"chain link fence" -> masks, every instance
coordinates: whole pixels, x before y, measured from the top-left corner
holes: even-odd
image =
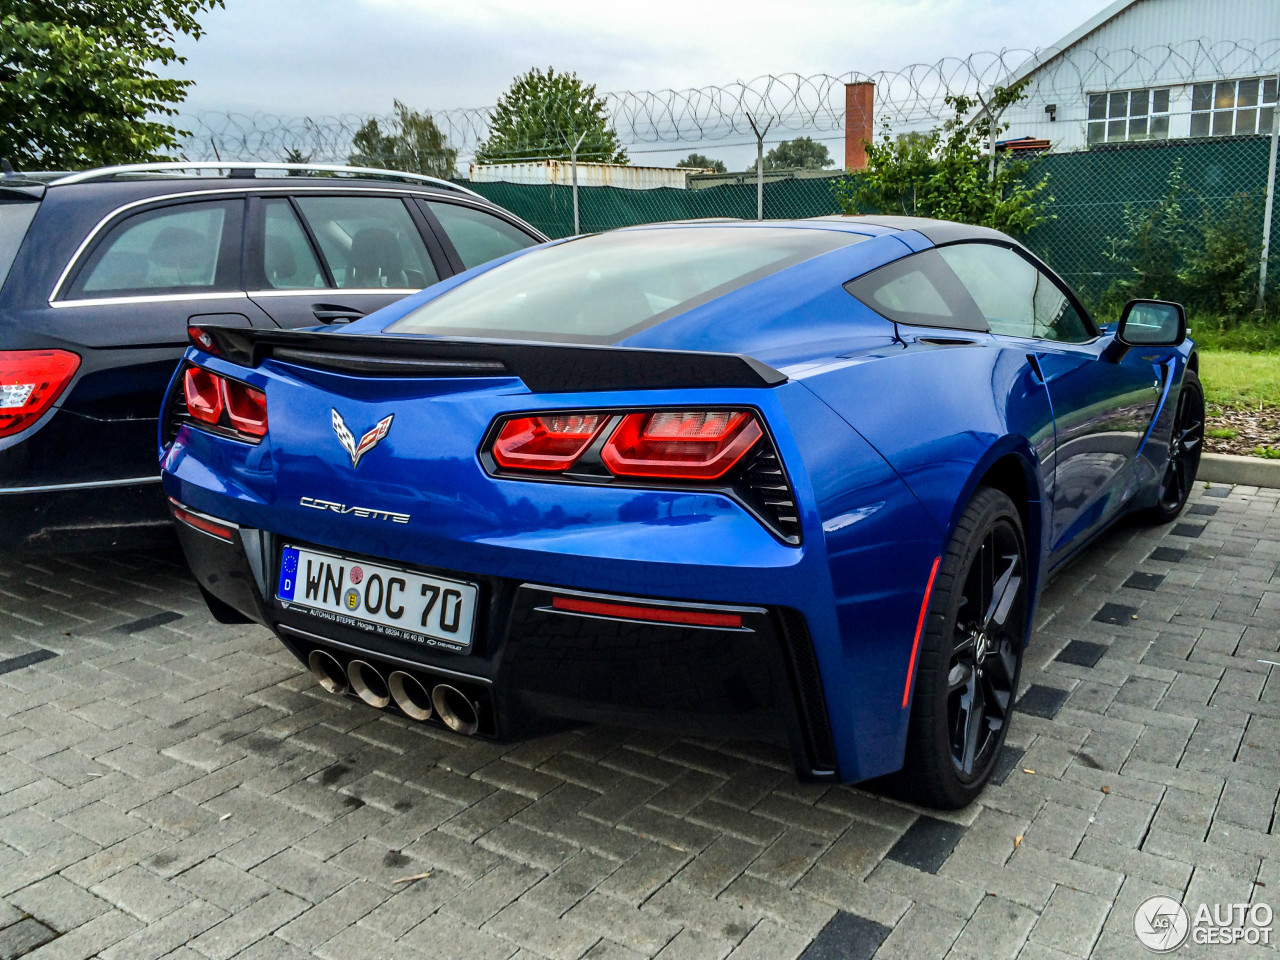
[[[1280,40],[1224,42],[1195,41],[1136,50],[1000,51],[868,75],[773,76],[727,86],[604,94],[611,122],[635,164],[642,164],[656,151],[714,152],[727,147],[765,147],[802,135],[828,146],[838,157],[844,143],[847,83],[874,87],[874,113],[897,135],[937,127],[957,118],[948,96],[985,97],[994,86],[1029,77],[1026,97],[998,118],[1016,135],[1031,134],[1046,141],[1027,176],[1048,179],[1048,220],[1021,238],[1074,285],[1092,307],[1105,306],[1121,292],[1187,298],[1207,312],[1246,311],[1256,305],[1273,124],[1275,119]],[[650,222],[722,217],[754,219],[758,214],[755,176],[747,174],[718,178],[690,175],[681,187],[631,188],[473,180],[466,185],[557,238],[575,233],[575,190],[578,229],[584,233]],[[193,130],[184,147],[189,159],[348,161],[365,117],[292,118],[270,115],[201,114],[182,123]],[[841,213],[836,187],[843,173],[768,172],[760,200],[764,218],[801,218]],[[491,108],[436,110],[430,116],[464,165],[488,137]],[[530,144],[530,157],[543,161],[556,153],[557,143]],[[402,169],[420,169],[421,157],[385,158]],[[1273,290],[1280,279],[1280,262],[1273,256],[1267,270]],[[572,157],[571,130],[558,150],[565,163]],[[377,118],[383,129],[393,130],[396,118]],[[982,115],[977,107],[960,120],[970,122]],[[752,132],[768,127],[768,144]]]

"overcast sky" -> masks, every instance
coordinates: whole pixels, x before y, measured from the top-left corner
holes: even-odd
[[[196,82],[182,111],[269,112],[286,116],[389,113],[395,97],[420,110],[492,105],[516,75],[536,66],[575,71],[602,91],[692,87],[746,80],[769,73],[866,73],[978,51],[1046,47],[1108,4],[1108,0],[822,0],[698,2],[694,0],[404,0],[226,0],[226,8],[202,15],[207,32],[198,43],[185,39],[177,45],[189,61],[179,74]]]

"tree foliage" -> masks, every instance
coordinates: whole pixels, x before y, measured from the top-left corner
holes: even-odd
[[[456,175],[457,150],[449,146],[446,135],[437,125],[430,114],[412,110],[399,100],[394,100],[394,117],[384,133],[377,119],[367,120],[353,137],[349,163],[356,166],[376,167],[411,172],[448,179]]]
[[[929,217],[987,226],[1019,236],[1047,220],[1053,197],[1045,194],[1049,178],[1031,178],[1032,162],[998,155],[993,168],[989,154],[990,139],[1008,128],[999,124],[1001,112],[1024,97],[1025,82],[1008,88],[996,87],[984,109],[978,98],[961,95],[947,95],[946,102],[956,114],[940,128],[894,137],[887,122],[880,141],[867,144],[868,167],[835,186],[844,213],[877,213]],[[971,123],[965,119],[975,108],[982,111]]]
[[[21,169],[60,169],[167,158],[178,145],[179,132],[162,118],[176,115],[175,105],[183,100],[192,81],[161,78],[153,68],[185,63],[171,44],[179,35],[202,36],[198,15],[224,4],[219,0],[3,0],[0,11],[0,154]]]
[[[584,84],[575,73],[558,73],[550,66],[546,72],[536,68],[515,78],[490,115],[490,135],[477,149],[477,163],[501,163],[532,159],[567,159],[576,142],[583,137],[576,155],[579,161],[626,164],[628,158],[609,119],[603,99],[597,96],[595,85]]]
[[[764,170],[790,170],[794,169],[817,170],[830,166],[834,163],[826,146],[807,136],[781,142],[765,154],[763,164]],[[748,170],[754,171],[755,167],[753,164]]]
[[[727,168],[723,161],[712,159],[695,152],[684,159],[679,161],[674,165],[678,168],[710,169],[717,173],[727,173]]]
[[[1121,232],[1108,239],[1102,256],[1116,266],[1116,277],[1102,299],[1103,310],[1116,313],[1124,302],[1133,298],[1169,299],[1182,302],[1195,313],[1216,318],[1222,328],[1230,328],[1256,311],[1261,251],[1262,202],[1256,194],[1240,193],[1212,209],[1187,188],[1180,159],[1169,172],[1162,197],[1154,203],[1124,206]],[[1199,215],[1194,215],[1196,206],[1204,206]]]

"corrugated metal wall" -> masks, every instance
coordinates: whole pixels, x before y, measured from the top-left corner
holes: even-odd
[[[1275,73],[1280,67],[1280,0],[1140,0],[1084,37],[1059,56],[1043,64],[1033,74],[1025,104],[1009,111],[1004,119],[1011,123],[1008,137],[1030,136],[1052,140],[1054,151],[1078,149],[1086,144],[1087,93],[1150,87],[1171,87],[1171,137],[1189,135],[1190,84],[1211,80],[1245,78]],[[1056,105],[1056,120],[1050,121],[1044,107]]]

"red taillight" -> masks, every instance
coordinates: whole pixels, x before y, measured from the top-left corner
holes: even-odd
[[[764,434],[753,413],[745,411],[708,410],[704,411],[670,411],[628,414],[611,436],[601,452],[603,463],[615,476],[705,480],[713,480],[725,475]]]
[[[226,411],[232,427],[241,432],[258,437],[264,437],[267,432],[267,420],[266,397],[264,392],[236,381],[223,379],[223,393]]]
[[[587,449],[609,419],[608,415],[596,414],[569,413],[561,415],[549,415],[515,418],[507,421],[501,429],[493,447],[493,458],[502,468],[546,471],[560,471],[572,466]]]
[[[184,377],[184,393],[189,413],[195,420],[215,426],[221,418],[223,403],[220,377],[203,368],[193,366],[186,369]]]
[[[220,428],[256,441],[267,435],[268,427],[266,396],[263,391],[238,381],[223,377],[199,366],[188,366],[183,374],[183,389],[188,411],[192,419],[200,423]]]
[[[80,364],[80,358],[73,352],[55,350],[30,350],[0,351],[0,437],[16,434],[37,421],[59,397],[74,375]]]
[[[227,526],[212,519],[192,512],[184,508],[175,500],[169,498],[171,509],[175,518],[184,523],[200,531],[229,542],[233,541],[235,531],[233,527]]]

